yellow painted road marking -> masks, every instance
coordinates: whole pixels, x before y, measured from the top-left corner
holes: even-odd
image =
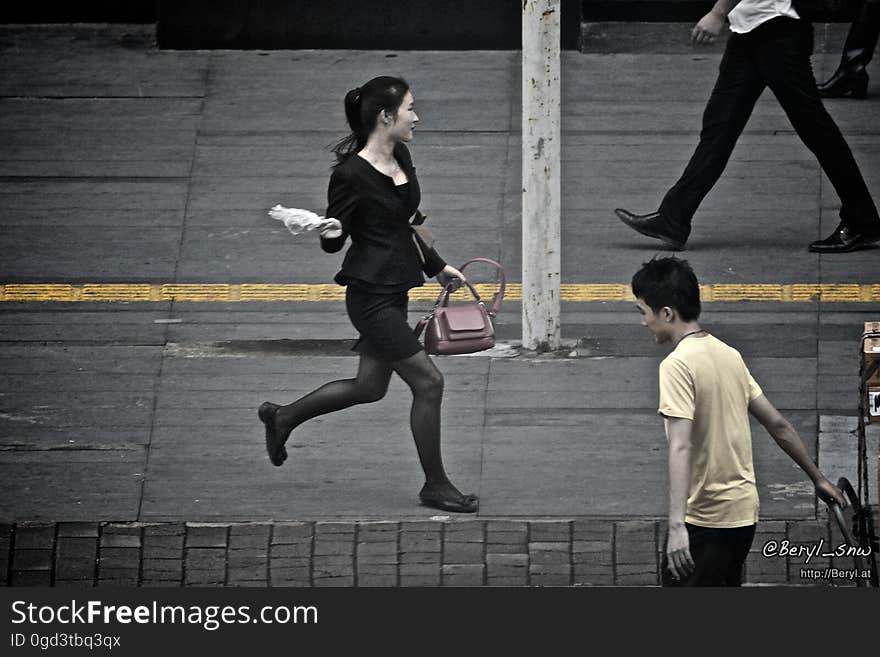
[[[11,284],[0,284],[0,302],[229,302],[308,302],[344,300],[345,289],[335,284],[140,284],[134,283],[44,284]],[[710,284],[701,286],[701,299],[706,302],[765,301],[802,303],[818,299],[824,302],[880,302],[880,284]],[[563,283],[560,287],[560,299],[567,302],[634,301],[628,284],[585,284]],[[410,291],[410,298],[419,301],[435,300],[440,286],[429,284]],[[514,301],[521,300],[522,284],[508,284],[506,299]],[[487,301],[497,290],[496,284],[477,284],[476,289]]]

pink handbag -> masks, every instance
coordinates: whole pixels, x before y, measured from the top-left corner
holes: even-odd
[[[488,263],[496,267],[500,273],[500,289],[494,296],[491,307],[487,309],[474,287],[469,283],[464,283],[476,300],[465,304],[449,306],[449,297],[452,291],[452,284],[447,284],[440,293],[431,312],[420,320],[415,329],[416,337],[420,336],[424,329],[425,333],[424,343],[427,353],[435,355],[452,355],[473,353],[492,348],[495,344],[495,334],[492,320],[497,314],[506,289],[506,280],[504,271],[500,264],[491,259],[478,257],[468,260],[458,270],[463,271],[470,264],[476,262]]]

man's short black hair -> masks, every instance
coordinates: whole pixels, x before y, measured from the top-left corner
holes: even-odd
[[[687,261],[672,256],[668,257],[655,258],[643,264],[640,270],[636,272],[632,279],[631,285],[634,296],[643,300],[655,313],[666,306],[675,309],[683,321],[692,321],[698,319],[701,311],[699,284],[695,274]]]

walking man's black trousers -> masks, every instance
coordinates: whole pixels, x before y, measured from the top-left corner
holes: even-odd
[[[848,145],[818,96],[810,59],[813,47],[813,28],[811,22],[778,16],[746,34],[731,33],[721,63],[717,81],[704,112],[700,141],[682,176],[666,195],[659,209],[666,219],[689,234],[692,218],[700,203],[721,175],[759,97],[766,87],[775,95],[803,143],[814,153],[841,200],[840,216],[843,224],[860,232],[877,230],[880,226],[877,210]]]

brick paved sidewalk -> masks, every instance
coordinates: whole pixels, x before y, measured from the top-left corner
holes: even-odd
[[[481,520],[237,523],[72,523],[0,525],[0,584],[14,586],[123,586],[127,587],[230,586],[385,586],[657,586],[663,531],[662,520],[547,520],[493,519]],[[853,568],[851,559],[814,558],[805,564],[804,557],[765,557],[760,553],[766,541],[790,541],[791,545],[814,545],[824,539],[826,550],[843,542],[835,527],[820,520],[760,522],[746,568],[746,582],[751,585],[849,585],[847,580],[813,580],[802,577],[801,569]]]

